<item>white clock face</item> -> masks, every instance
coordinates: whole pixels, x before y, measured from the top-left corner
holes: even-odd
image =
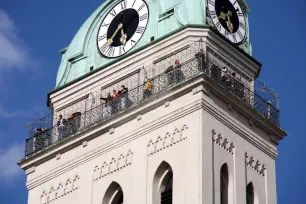
[[[147,27],[149,18],[149,10],[147,5],[144,0],[125,0],[118,3],[118,4],[111,8],[109,12],[105,17],[99,29],[97,38],[97,42],[98,48],[100,52],[104,57],[111,58],[115,58],[123,55],[129,51],[139,42]]]
[[[247,34],[246,27],[246,22],[244,14],[237,0],[208,0],[208,11],[210,15],[212,21],[217,30],[224,36],[233,43],[238,44],[242,43],[245,39]]]

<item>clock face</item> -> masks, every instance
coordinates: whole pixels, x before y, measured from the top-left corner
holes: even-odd
[[[110,9],[109,13],[107,13],[99,29],[97,38],[97,42],[98,48],[101,54],[106,57],[111,58],[115,58],[123,55],[132,49],[139,41],[146,30],[149,18],[149,10],[147,5],[145,1],[141,0],[125,0],[120,2],[116,5]]]
[[[224,36],[232,42],[236,44],[240,44],[241,43],[245,40],[247,32],[246,29],[246,22],[244,14],[237,0],[208,0],[208,11],[210,15],[212,21],[217,30]]]

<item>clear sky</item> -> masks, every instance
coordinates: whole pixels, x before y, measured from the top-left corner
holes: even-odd
[[[64,47],[68,46],[74,35],[86,19],[102,2],[97,0],[54,0],[50,1],[34,0],[0,0],[0,204],[16,204],[27,203],[27,191],[25,185],[25,174],[15,163],[24,156],[24,144],[26,135],[25,126],[28,121],[48,112],[46,105],[46,94],[54,88],[57,71],[61,56],[58,51]],[[305,85],[306,71],[305,63],[306,57],[306,43],[305,39],[306,27],[306,3],[302,0],[248,0],[251,9],[250,18],[250,36],[253,47],[253,56],[263,64],[262,70],[259,79],[266,82],[268,86],[280,94],[281,125],[290,135],[279,144],[279,156],[276,161],[277,173],[277,182],[278,204],[285,204],[306,203],[305,188],[306,178],[304,173],[306,149],[306,133],[305,129],[306,101]]]

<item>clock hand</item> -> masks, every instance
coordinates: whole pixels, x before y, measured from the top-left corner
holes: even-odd
[[[233,25],[230,18],[232,16],[232,12],[230,11],[228,11],[227,16],[227,26],[231,33],[233,32]]]
[[[116,35],[121,28],[122,30],[123,25],[124,24],[120,23],[117,28],[116,30],[110,39],[106,40],[108,41],[101,47],[105,48],[109,46],[110,46],[110,45],[113,41],[113,39]]]
[[[222,20],[226,21],[228,29],[231,31],[229,32],[233,32],[233,24],[231,22],[230,17],[232,16],[232,12],[230,11],[226,12],[228,13],[221,12],[220,15],[219,17],[218,15],[218,19],[222,19]]]
[[[121,32],[121,36],[120,41],[124,46],[126,44],[127,36],[124,32],[124,30],[122,27]]]
[[[125,45],[126,44],[127,36],[125,33],[124,28],[125,28],[124,25],[124,14],[125,13],[121,12],[121,22],[123,25],[121,30],[121,34],[120,41],[122,44],[123,45]]]

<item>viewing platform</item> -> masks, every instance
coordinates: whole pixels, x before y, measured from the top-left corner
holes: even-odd
[[[201,77],[211,81],[224,91],[252,109],[261,117],[269,121],[276,126],[280,126],[279,98],[277,94],[262,84],[247,76],[240,67],[227,60],[216,52],[212,46],[206,42],[198,41],[162,57],[154,61],[150,67],[144,66],[129,74],[103,87],[88,94],[71,104],[66,105],[60,109],[54,110],[55,114],[51,114],[32,122],[27,125],[27,136],[25,144],[25,157],[27,157],[43,151],[65,140],[107,121],[131,108],[136,108],[146,101],[152,100],[165,90],[170,90],[176,86],[183,85],[187,82]]]

